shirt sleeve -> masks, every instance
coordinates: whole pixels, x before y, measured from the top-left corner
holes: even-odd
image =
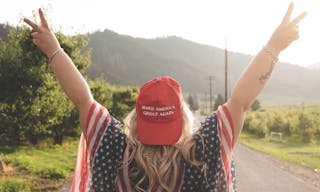
[[[232,154],[234,146],[234,127],[232,119],[230,113],[228,109],[225,105],[220,105],[216,111],[217,116],[218,130],[219,136],[221,143],[221,154],[223,166],[228,180],[230,181],[232,176],[231,172]]]
[[[114,156],[121,157],[123,151],[123,147],[119,148],[118,144],[122,144],[126,137],[124,133],[123,133],[121,129],[123,125],[117,120],[109,114],[108,110],[100,104],[98,102],[94,101],[91,106],[89,112],[87,120],[87,124],[85,132],[85,136],[86,138],[88,151],[90,155],[90,162],[92,162],[94,154],[95,154],[98,147],[101,142],[105,142],[101,140],[103,139],[107,142],[105,144],[110,146],[112,152],[111,155]]]
[[[97,140],[97,137],[99,137],[99,133],[103,132],[110,120],[110,115],[107,109],[97,102],[95,100],[91,105],[91,107],[90,107],[87,119],[86,128],[84,133],[88,144],[93,140]]]
[[[94,154],[93,149],[96,149],[98,144],[97,139],[102,136],[102,133],[107,126],[106,126],[110,120],[110,116],[108,112],[105,108],[95,101],[91,105],[88,115],[87,120],[86,127],[82,134],[80,139],[77,157],[73,180],[72,185],[70,191],[72,192],[81,191],[85,191],[86,185],[90,182],[92,173],[91,174],[92,160]]]
[[[110,115],[107,109],[97,102],[95,100],[91,105],[88,115],[85,129],[81,135],[76,163],[72,185],[70,192],[79,191],[85,191],[86,185],[87,187],[92,180],[92,178],[96,173],[96,171],[93,171],[93,160],[96,153],[97,157],[102,157],[102,155],[106,155],[110,161],[104,161],[114,168],[111,170],[116,170],[117,163],[122,157],[122,155],[126,146],[125,143],[126,137],[124,133],[121,132],[122,124]],[[98,149],[101,143],[103,147],[102,151]],[[108,172],[110,178],[115,174]],[[99,155],[99,151],[102,154]]]
[[[225,105],[220,105],[222,106],[219,106],[216,112],[217,116],[219,131],[219,135],[224,148],[225,148],[231,152],[232,152],[234,145],[234,126],[232,118],[228,109]]]

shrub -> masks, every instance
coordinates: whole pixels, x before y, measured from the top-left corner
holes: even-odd
[[[62,179],[66,178],[67,174],[68,174],[67,171],[64,170],[58,167],[51,167],[49,168],[40,170],[39,173],[39,174],[42,178],[57,179]]]
[[[305,113],[300,113],[298,119],[299,119],[298,128],[298,132],[301,137],[301,141],[305,143],[309,143],[311,140],[311,133],[312,121],[309,115]]]
[[[267,124],[265,118],[261,118],[261,115],[258,113],[249,113],[246,118],[245,120],[244,127],[244,131],[250,134],[252,134],[260,138],[265,137],[267,128]]]
[[[313,139],[318,143],[320,143],[320,128],[319,128],[315,130],[313,135]]]
[[[22,179],[0,179],[0,192],[29,192],[31,191],[30,187],[30,183],[27,182]]]
[[[296,136],[297,141],[305,143],[309,143],[312,141],[316,142],[320,142],[320,117],[319,107],[307,107],[303,109],[295,107],[271,107],[264,110],[255,111],[251,111],[247,112],[243,131],[254,135],[259,137],[263,137],[273,131],[278,132],[282,132],[286,136]]]

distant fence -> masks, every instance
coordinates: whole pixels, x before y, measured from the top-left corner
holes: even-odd
[[[279,140],[282,141],[282,134],[284,133],[280,132],[271,132],[270,135],[271,139],[273,136],[279,136]]]

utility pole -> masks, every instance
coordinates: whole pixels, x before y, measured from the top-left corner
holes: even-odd
[[[210,111],[208,112],[212,112],[213,108],[213,101],[212,103],[213,97],[212,88],[214,80],[214,76],[209,76],[209,83],[210,97]]]
[[[206,91],[205,93],[205,112],[209,111],[208,110],[208,95]]]
[[[227,37],[225,40],[225,102],[227,101],[228,97],[228,58],[227,43]]]

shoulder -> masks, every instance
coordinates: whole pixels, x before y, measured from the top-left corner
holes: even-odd
[[[83,130],[86,137],[87,141],[90,141],[94,136],[98,134],[101,136],[102,132],[106,129],[108,125],[111,121],[111,117],[107,109],[96,101],[93,101],[89,109],[87,117],[85,129]]]
[[[200,128],[195,132],[193,137],[194,139],[196,150],[196,155],[198,160],[206,160],[210,156],[209,154],[215,153],[219,151],[220,149],[220,140],[218,134],[217,114],[213,113],[205,118],[201,123]]]
[[[224,105],[219,106],[215,113],[217,114],[217,116],[218,128],[221,139],[226,141],[230,146],[232,149],[235,143],[235,131],[233,119],[229,110],[226,104]]]
[[[87,142],[89,146],[98,147],[96,146],[100,144],[105,142],[100,141],[103,140],[107,142],[105,143],[110,143],[114,144],[119,142],[122,143],[126,140],[126,136],[123,132],[123,124],[115,118],[112,116],[110,114],[106,108],[97,102],[93,102],[88,113],[88,116],[86,124],[86,128],[84,132],[86,137]],[[93,148],[93,151],[95,151],[95,148]]]
[[[217,130],[218,126],[217,121],[217,117],[216,113],[214,113],[210,115],[205,117],[205,119],[201,122],[200,127],[196,132],[195,136],[196,136],[197,139],[200,135],[202,137],[208,138],[212,136],[217,134]],[[198,134],[198,137],[197,136]]]

